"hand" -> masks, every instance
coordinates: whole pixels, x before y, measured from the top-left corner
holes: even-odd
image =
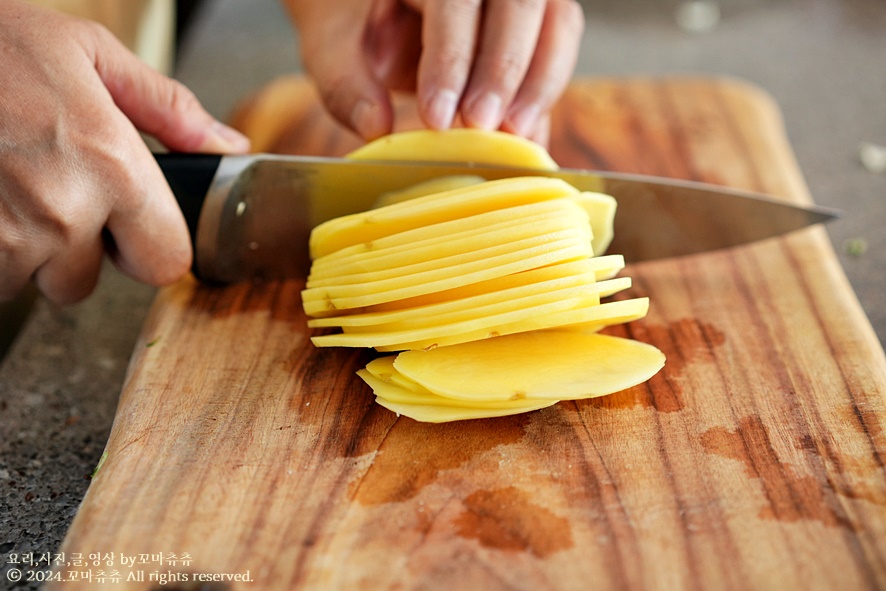
[[[124,272],[139,280],[156,285],[168,284],[188,271],[192,256],[186,224],[167,184],[137,129],[153,135],[170,148],[181,151],[243,151],[249,148],[246,139],[215,121],[185,87],[151,70],[123,47],[108,31],[95,24],[34,7],[18,0],[0,0],[0,235],[0,300],[13,298],[31,279],[52,302],[65,303],[81,300],[95,288],[104,249]]]
[[[564,90],[574,70],[584,26],[583,9],[575,0],[286,0],[300,33],[302,58],[310,75],[315,79],[327,108],[336,118],[368,140],[392,131],[393,113],[389,93],[394,90],[415,90],[419,113],[426,125],[439,130],[450,127],[458,114],[466,126],[487,129],[501,129],[547,143],[548,113]]]

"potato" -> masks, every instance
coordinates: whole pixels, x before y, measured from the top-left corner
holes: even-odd
[[[387,160],[453,162],[467,162],[551,170],[555,170],[559,167],[542,146],[522,137],[502,132],[465,128],[442,131],[420,130],[402,132],[379,138],[348,154],[347,158],[359,160]]]
[[[425,196],[373,210],[332,219],[314,228],[309,239],[310,258],[316,259],[344,248],[417,228],[505,208],[578,194],[578,190],[562,180],[542,177],[517,177],[486,182],[465,188]]]
[[[381,195],[376,201],[373,208],[377,208],[413,199],[427,195],[454,190],[486,182],[486,178],[474,175],[450,175],[429,180],[398,191],[394,191]]]
[[[447,326],[447,335],[431,335],[429,330],[419,340],[399,342],[393,345],[375,345],[376,350],[383,352],[431,349],[525,332],[554,329],[588,333],[598,331],[608,326],[629,322],[645,317],[649,303],[648,298],[636,298],[617,302],[597,303],[593,301],[576,302],[575,306],[567,309],[553,310],[553,305],[539,306],[529,311],[523,318],[515,319],[518,315],[504,316],[492,319],[496,323],[488,322],[481,326],[464,324],[457,327]],[[385,335],[390,340],[393,335]],[[409,335],[398,335],[403,338]],[[340,337],[349,335],[335,335]]]
[[[467,401],[496,400],[559,400],[595,397],[613,393],[646,381],[664,366],[664,355],[653,346],[628,339],[604,335],[554,331],[542,332],[529,332],[424,351],[409,351],[399,354],[394,362],[394,368],[401,374],[437,395]]]
[[[611,244],[616,203],[610,196],[579,190],[558,179],[531,176],[491,181],[467,177],[442,178],[385,196],[379,209],[331,220],[313,230],[310,249],[314,261],[301,298],[312,329],[338,330],[312,336],[315,346],[369,347],[399,355],[378,358],[357,373],[374,391],[378,404],[419,421],[440,422],[506,415],[548,407],[560,400],[602,396],[643,382],[662,368],[665,356],[651,345],[597,333],[605,327],[644,318],[650,305],[648,297],[602,301],[632,285],[629,277],[615,277],[625,264],[621,255],[598,256]],[[537,158],[536,148],[510,136],[473,130],[459,133],[425,132],[392,136],[356,152],[354,158],[467,160],[498,157],[497,163],[521,166],[513,158]],[[493,153],[480,154],[494,145]]]
[[[523,239],[545,235],[568,229],[574,229],[582,233],[584,239],[591,240],[590,223],[584,210],[567,199],[515,207],[400,233],[375,241],[370,245],[362,245],[357,249],[346,249],[319,259],[313,263],[307,285],[312,288],[316,282],[360,272],[376,272],[419,262],[442,258],[450,255],[467,253],[496,244],[511,244]]]

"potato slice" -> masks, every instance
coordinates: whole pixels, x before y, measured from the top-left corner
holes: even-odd
[[[467,263],[408,276],[385,279],[361,285],[307,289],[301,293],[306,315],[320,317],[332,315],[343,310],[359,308],[453,288],[542,266],[579,259],[590,255],[590,245],[575,239],[566,239]]]
[[[553,298],[555,294],[565,289],[596,290],[594,272],[552,278],[541,281],[533,281],[499,290],[486,292],[456,299],[448,299],[415,307],[308,320],[308,327],[371,327],[388,326],[413,321],[427,321],[432,318],[439,318],[446,314],[459,313],[468,313],[476,315],[477,311],[489,305],[504,304],[518,305],[518,302],[526,302],[527,297],[542,299]],[[532,270],[517,275],[535,274]],[[630,280],[625,278],[629,287]]]
[[[375,395],[389,402],[411,405],[454,407],[485,409],[510,409],[533,410],[539,407],[540,401],[544,407],[557,402],[545,400],[467,401],[439,396],[425,389],[421,393],[402,386],[395,381],[379,377],[367,369],[358,370],[357,375],[372,388]]]
[[[375,401],[380,405],[400,415],[406,416],[419,422],[439,423],[514,415],[541,409],[555,405],[557,401],[550,401],[536,400],[527,406],[494,409],[459,406],[440,406],[405,404],[391,401],[381,397],[377,396]]]
[[[460,162],[469,162],[551,170],[556,170],[558,166],[544,147],[525,138],[508,133],[467,128],[455,128],[444,131],[420,130],[401,132],[381,137],[349,153],[346,157],[357,160],[382,160]]]
[[[450,175],[429,180],[398,191],[383,194],[377,199],[374,205],[374,209],[400,202],[406,201],[427,195],[441,192],[459,189],[478,184],[486,181],[484,177],[473,175]]]
[[[592,248],[595,256],[602,255],[606,250],[614,237],[614,221],[617,208],[616,200],[611,196],[599,193],[584,192],[569,198],[583,207],[588,215],[592,230]]]
[[[491,326],[470,325],[466,323],[458,327],[462,332],[451,330],[449,335],[433,334],[429,329],[420,339],[388,345],[376,345],[376,351],[385,352],[416,350],[427,350],[497,337],[533,331],[553,330],[586,333],[596,332],[607,326],[625,323],[643,318],[648,310],[648,298],[638,298],[600,304],[596,304],[590,301],[570,309],[546,312],[539,311],[536,315],[514,321],[504,320],[502,324]]]
[[[402,332],[437,328],[487,317],[496,317],[503,314],[525,310],[527,315],[531,315],[536,307],[553,302],[589,298],[593,297],[593,301],[599,303],[599,293],[591,286],[584,284],[549,290],[522,290],[511,298],[486,298],[484,303],[455,310],[428,314],[412,314],[409,318],[372,325],[353,325],[344,322],[343,331],[350,334],[365,333]],[[629,284],[630,279],[624,278]]]
[[[543,217],[537,220],[530,219],[520,224],[508,223],[497,224],[453,235],[447,240],[433,240],[428,243],[419,242],[412,246],[395,247],[350,257],[335,269],[312,270],[307,283],[308,288],[374,281],[398,275],[405,275],[437,267],[449,266],[460,261],[474,260],[486,253],[502,253],[527,248],[531,245],[573,237],[579,241],[587,241],[590,250],[590,228],[588,224],[564,215]]]
[[[451,301],[512,288],[524,285],[593,272],[595,280],[599,281],[613,277],[624,267],[624,259],[622,255],[608,255],[603,257],[585,258],[541,267],[447,290],[367,307],[367,312],[377,312],[413,308],[431,304]]]
[[[360,213],[332,219],[314,228],[311,234],[309,248],[312,259],[316,259],[352,245],[374,241],[382,237],[417,228],[505,208],[578,194],[578,190],[562,180],[542,177],[516,177],[487,182],[466,188],[434,194]]]
[[[560,400],[586,398],[607,395],[646,381],[664,366],[665,356],[654,346],[628,339],[605,335],[548,331],[524,333],[425,351],[407,351],[398,355],[394,362],[395,369],[409,379],[418,383],[437,395],[460,400],[529,400],[533,399]]]

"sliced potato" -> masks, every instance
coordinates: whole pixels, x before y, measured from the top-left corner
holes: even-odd
[[[405,309],[466,298],[531,284],[593,272],[595,280],[599,281],[613,277],[624,267],[624,259],[622,255],[609,255],[602,257],[586,258],[544,266],[447,290],[385,303],[368,307],[366,312],[376,312]]]
[[[457,259],[466,260],[480,256],[482,252],[495,248],[500,252],[511,251],[527,247],[529,243],[544,240],[552,241],[567,236],[575,236],[576,240],[587,241],[590,250],[590,225],[568,215],[546,215],[536,219],[530,218],[519,223],[511,222],[502,222],[451,235],[448,239],[436,239],[376,250],[362,254],[350,256],[339,264],[312,270],[308,279],[307,288],[387,278],[392,271],[396,274],[407,274],[423,269],[452,264]]]
[[[651,345],[613,336],[570,332],[548,331],[544,332],[529,332],[424,351],[407,351],[398,355],[394,362],[395,369],[409,379],[418,383],[437,395],[462,400],[529,400],[536,399],[559,400],[595,397],[613,393],[646,381],[663,367],[665,359],[661,351]]]
[[[554,170],[559,168],[544,147],[520,136],[508,133],[467,128],[455,128],[444,131],[424,130],[409,131],[388,135],[373,141],[348,154],[347,158],[361,160],[388,160],[454,162],[468,162]]]
[[[431,194],[463,188],[487,181],[484,177],[473,175],[450,175],[429,180],[398,191],[382,194],[376,202],[373,208],[377,208],[413,199]]]
[[[583,192],[570,198],[585,209],[588,215],[592,229],[592,247],[595,256],[603,255],[614,237],[614,221],[617,207],[616,200],[611,196],[599,193]]]
[[[591,245],[572,239],[553,242],[493,257],[404,277],[385,279],[360,285],[307,289],[301,293],[306,315],[320,317],[338,313],[342,310],[359,308],[449,289],[542,266],[579,259],[588,256]]]
[[[527,302],[522,298],[552,298],[554,294],[566,289],[595,290],[595,280],[593,272],[552,278],[544,281],[535,281],[498,290],[481,293],[456,299],[448,299],[413,307],[308,320],[308,327],[373,327],[415,321],[428,321],[432,318],[441,318],[444,314],[465,313],[477,314],[477,310],[486,306],[499,304],[516,305]],[[515,275],[533,273],[531,271]]]
[[[392,345],[375,345],[376,350],[383,352],[432,349],[526,332],[556,330],[586,333],[596,332],[607,326],[629,322],[643,318],[648,310],[648,298],[638,298],[599,304],[590,299],[579,302],[571,308],[550,311],[551,305],[544,309],[540,306],[531,314],[517,320],[512,320],[516,314],[507,319],[499,318],[503,323],[491,326],[476,324],[472,326],[466,323],[456,328],[465,330],[460,333],[452,327],[447,327],[449,335],[434,334],[429,331],[418,340],[400,342]]]
[[[309,248],[313,260],[347,247],[376,240],[383,237],[413,229],[509,207],[578,194],[578,190],[562,180],[540,177],[517,177],[492,181],[469,187],[430,195],[368,211],[332,219],[314,228],[311,234]]]

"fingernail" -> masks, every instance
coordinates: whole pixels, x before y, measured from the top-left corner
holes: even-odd
[[[380,110],[377,105],[366,100],[360,100],[355,106],[352,112],[351,122],[353,127],[361,137],[368,140],[377,138],[385,133],[380,120]]]
[[[486,93],[478,98],[472,105],[468,114],[468,121],[470,125],[483,129],[497,129],[501,122],[501,118],[502,100],[496,93]]]
[[[536,105],[530,105],[518,110],[512,115],[507,118],[507,122],[513,133],[526,137],[529,137],[535,130],[538,124],[540,113],[540,108]]]
[[[442,90],[433,95],[427,106],[427,112],[428,124],[435,129],[448,129],[451,125],[454,118],[458,102],[458,96],[454,91],[448,90]]]
[[[211,131],[211,136],[206,143],[208,147],[222,152],[241,153],[248,152],[250,148],[250,140],[244,135],[238,131],[220,122],[216,121],[213,125]]]

